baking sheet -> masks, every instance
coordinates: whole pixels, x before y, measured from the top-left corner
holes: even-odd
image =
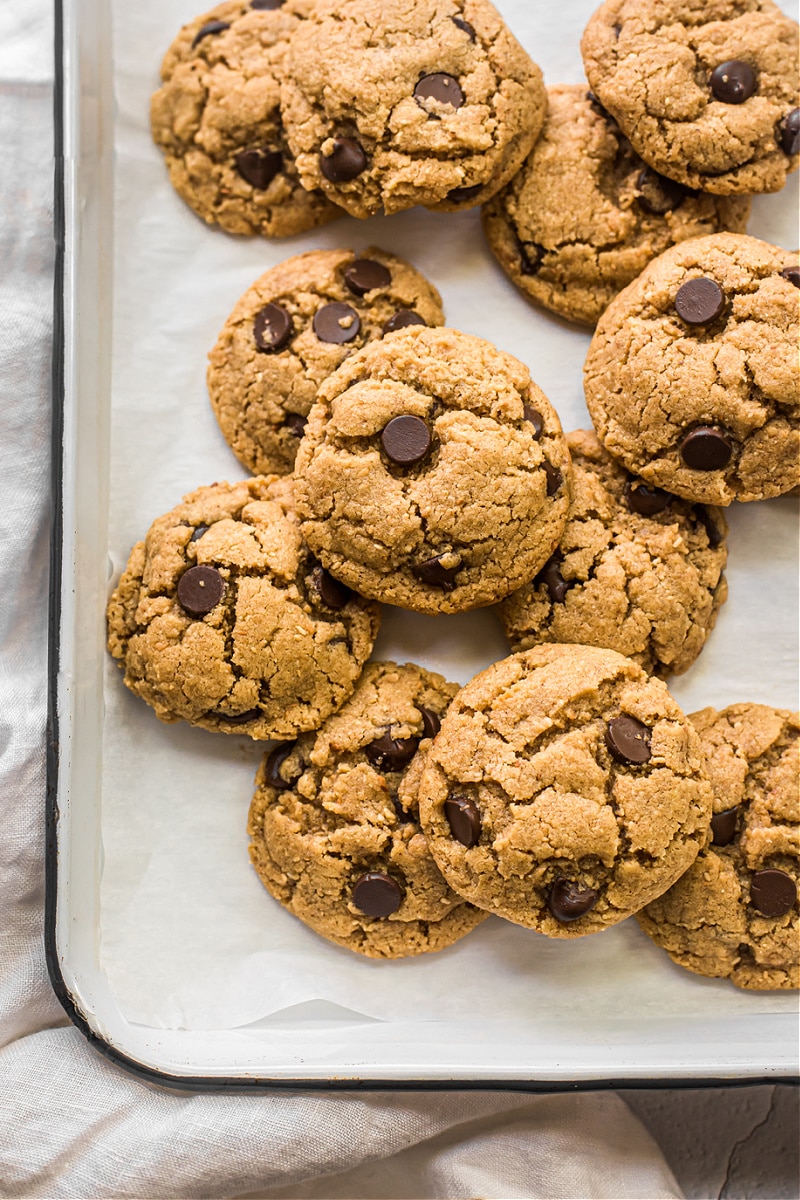
[[[796,1011],[793,995],[741,993],[724,982],[699,979],[675,967],[631,922],[576,942],[554,942],[494,918],[445,953],[392,963],[373,963],[330,945],[305,928],[269,897],[248,865],[245,820],[260,749],[247,739],[217,737],[184,725],[165,726],[122,686],[119,670],[109,659],[105,671],[102,771],[102,848],[100,963],[125,1018],[155,1029],[220,1030],[249,1026],[266,1036],[288,1012],[338,1017],[344,1021],[449,1021],[494,1037],[501,1025],[551,1024],[566,1046],[605,1022],[624,1029],[630,1043],[645,1046],[666,1019],[725,1018]],[[361,222],[346,218],[301,238],[280,242],[232,239],[203,225],[172,192],[160,155],[150,141],[147,114],[160,58],[177,29],[195,10],[182,0],[142,0],[134,6],[115,0],[112,7],[115,116],[113,318],[108,579],[115,582],[132,545],[152,521],[196,485],[243,474],[217,429],[205,392],[205,358],[237,297],[262,271],[295,253],[319,247],[378,245],[410,258],[442,292],[448,325],[485,337],[524,360],[560,414],[565,429],[588,426],[580,375],[589,336],[528,305],[497,268],[482,239],[478,211],[452,215],[419,211]],[[751,699],[794,708],[797,694],[797,501],[785,498],[730,511],[730,600],[698,664],[671,688],[685,710]],[[461,682],[508,652],[499,625],[489,611],[430,619],[387,608],[374,657],[418,662]],[[547,84],[582,79],[578,42],[594,0],[571,0],[555,9],[523,0],[499,0],[500,11],[544,72]],[[782,194],[756,199],[749,231],[790,248],[797,240],[795,181]]]

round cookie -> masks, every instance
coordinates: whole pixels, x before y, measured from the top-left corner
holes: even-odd
[[[724,230],[744,233],[751,206],[750,197],[718,197],[684,188],[647,167],[636,154],[614,120],[600,108],[584,85],[558,85],[548,89],[549,112],[540,138],[517,176],[483,208],[483,225],[490,248],[507,275],[528,297],[568,320],[594,325],[611,300],[657,255],[679,241]]]
[[[610,458],[592,432],[578,431],[566,435],[573,468],[573,492],[567,522],[558,550],[533,581],[509,596],[497,609],[514,652],[545,642],[580,643],[611,648],[633,659],[648,672],[661,677],[685,672],[698,656],[726,597],[727,524],[721,511],[693,505],[636,480]]]
[[[678,244],[657,258],[615,299],[600,319],[586,358],[584,376],[587,405],[598,434],[609,452],[648,483],[693,501],[725,506],[735,500],[752,501],[788,492],[800,481],[800,394],[797,357],[799,285],[797,256],[755,238],[727,232]]]
[[[267,271],[242,295],[224,326],[211,353],[207,379],[212,407],[225,437],[240,462],[255,473],[290,473],[309,412],[321,383],[353,353],[390,330],[412,324],[441,325],[444,320],[439,293],[416,269],[396,256],[371,246],[359,255],[350,250],[317,250],[295,256]]]
[[[760,704],[736,704],[717,713],[712,707],[689,716],[701,735],[714,795],[711,844],[671,889],[636,916],[642,928],[681,966],[704,976],[727,978],[738,987],[758,990],[800,988],[800,917],[797,898],[800,879],[800,845],[798,841],[800,766],[798,759],[800,715]]]
[[[355,217],[368,217],[381,209],[390,214],[419,204],[451,210],[481,204],[513,177],[533,145],[545,117],[546,99],[541,73],[507,28],[489,0],[347,0],[318,0],[312,17],[294,32],[288,70],[282,89],[282,109],[288,137],[303,185],[321,190]]]
[[[698,735],[662,683],[614,651],[584,646],[543,645],[509,657],[476,676],[456,697],[428,754],[419,789],[420,816],[433,855],[451,886],[469,902],[552,937],[569,938],[601,931],[631,915],[668,888],[691,864],[707,839],[712,800]]]
[[[315,0],[227,0],[184,26],[165,55],[161,71],[162,85],[151,99],[152,138],[164,153],[173,187],[202,219],[233,234],[284,237],[304,232],[343,215],[321,192],[310,192],[302,186],[287,144],[280,113],[280,85],[290,36],[312,9]]]
[[[254,739],[287,738],[317,726],[352,693],[379,629],[379,610],[332,579],[305,547],[294,512],[291,481],[272,477],[200,487],[152,525],[144,542],[138,542],[108,606],[108,648],[124,671],[126,685],[149,704],[163,721],[182,719],[209,730],[248,735]]]
[[[486,916],[450,890],[431,857],[419,825],[413,786],[408,788],[458,686],[411,664],[369,663],[351,699],[315,733],[307,734],[268,753],[259,770],[248,822],[251,862],[271,895],[323,937],[372,958],[395,958],[443,949],[474,928]]]
[[[355,354],[320,389],[296,462],[296,497],[306,539],[332,574],[362,594],[418,612],[454,612],[490,604],[531,578],[551,555],[561,537],[569,503],[569,455],[557,415],[522,363],[481,339],[447,329],[412,329],[393,334]]]
[[[656,171],[687,186],[716,194],[774,192],[784,186],[787,173],[797,168],[800,149],[797,25],[769,0],[606,0],[591,18],[580,44],[588,80],[600,103],[614,116],[637,152]]]

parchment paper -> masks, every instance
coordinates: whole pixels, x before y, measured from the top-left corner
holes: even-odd
[[[317,1000],[372,1019],[444,1020],[468,1015],[487,1022],[553,1019],[567,1027],[603,1018],[632,1022],[633,1037],[646,1037],[658,1018],[792,1011],[796,1000],[788,995],[740,993],[725,982],[704,980],[675,968],[631,920],[600,935],[561,944],[492,917],[463,941],[441,954],[391,963],[373,963],[327,943],[290,916],[266,893],[248,864],[245,825],[255,769],[264,750],[245,738],[215,736],[182,724],[166,726],[124,688],[117,667],[109,660],[106,671],[103,770],[101,964],[128,1019],[160,1028],[223,1029],[263,1022],[289,1007]],[[590,336],[528,305],[499,271],[483,240],[478,210],[454,215],[415,211],[361,223],[347,217],[320,231],[289,241],[237,240],[204,226],[173,193],[160,154],[149,139],[148,111],[161,57],[180,25],[194,15],[194,0],[113,0],[116,127],[114,290],[113,301],[113,367],[109,575],[115,582],[131,548],[153,520],[196,486],[243,473],[218,431],[205,390],[205,358],[236,299],[262,271],[295,253],[317,247],[378,245],[412,259],[442,291],[448,325],[488,338],[525,361],[569,429],[590,426],[582,395],[581,370]],[[797,505],[784,498],[730,509],[730,598],[697,665],[670,686],[685,710],[749,700],[794,707],[797,701]],[[498,624],[488,611],[431,619],[388,608],[374,657],[417,662],[461,682],[509,652]],[[578,43],[595,0],[564,0],[555,6],[523,0],[496,0],[497,6],[551,83],[583,79]],[[749,232],[791,248],[796,242],[796,175],[784,193],[756,199]]]

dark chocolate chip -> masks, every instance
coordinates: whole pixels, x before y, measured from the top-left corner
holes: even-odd
[[[447,195],[447,200],[455,204],[466,203],[475,199],[483,190],[485,185],[480,183],[473,185],[456,187],[450,190]]]
[[[411,466],[425,458],[431,448],[431,433],[425,421],[415,415],[403,414],[391,419],[383,429],[381,435],[381,441],[385,452],[390,461],[400,466]]]
[[[544,460],[543,467],[546,477],[547,482],[546,487],[546,493],[549,498],[555,495],[561,486],[564,477],[562,471],[556,467],[547,460]]]
[[[739,806],[714,814],[711,820],[712,844],[720,846],[727,846],[732,842],[736,834],[737,822]]]
[[[755,873],[751,879],[750,901],[757,911],[768,917],[780,917],[789,912],[797,901],[797,886],[793,879],[786,872],[776,869],[767,869]]]
[[[696,505],[695,512],[698,520],[702,524],[706,531],[710,548],[716,548],[721,545],[724,539],[723,533],[717,525],[707,508],[702,505]]]
[[[631,716],[623,715],[609,721],[606,727],[605,740],[608,750],[616,760],[624,764],[641,765],[649,761],[651,757],[651,730],[641,722]]]
[[[412,310],[408,309],[401,309],[388,319],[383,328],[383,333],[389,333],[413,326],[425,326],[426,322],[419,314]]]
[[[317,311],[313,319],[313,329],[320,341],[335,344],[344,344],[352,341],[359,335],[361,327],[360,319],[356,311],[350,305],[340,302],[333,302],[324,306]]]
[[[199,525],[194,530],[190,538],[190,542],[195,542],[201,539],[210,527],[206,525]]]
[[[245,724],[258,719],[262,716],[260,709],[253,709],[246,712],[234,715],[229,713],[215,712],[211,714],[221,721],[231,725],[237,726]]]
[[[375,289],[388,287],[391,283],[392,279],[390,271],[382,264],[373,260],[365,259],[358,259],[351,263],[344,272],[344,280],[349,290],[354,294],[360,297]]]
[[[250,7],[255,10],[275,10],[281,7],[285,0],[251,0]]]
[[[419,738],[394,739],[387,728],[383,734],[365,747],[364,751],[370,763],[375,767],[383,771],[400,771],[410,762],[416,752],[419,745]]]
[[[261,351],[267,353],[279,351],[287,345],[294,331],[291,315],[287,310],[278,304],[270,303],[258,312],[254,320],[254,338],[257,348]]]
[[[687,189],[680,184],[661,175],[648,166],[639,173],[636,183],[638,205],[644,212],[655,215],[663,215],[679,207],[686,199],[688,194]]]
[[[631,481],[626,484],[624,491],[625,498],[631,512],[648,517],[658,514],[668,508],[673,498],[671,494],[657,487],[651,487],[640,481]]]
[[[518,246],[521,263],[521,271],[523,275],[533,276],[537,274],[541,267],[545,252],[544,247],[536,243],[523,243],[518,237]]]
[[[687,324],[694,326],[703,326],[709,324],[718,318],[725,308],[725,295],[715,280],[701,277],[689,280],[679,288],[674,303],[677,314]]]
[[[569,586],[561,574],[560,567],[561,560],[557,556],[553,556],[536,577],[535,583],[546,585],[551,603],[563,603]]]
[[[800,288],[800,267],[796,266],[790,266],[785,268],[781,271],[781,275],[797,288]]]
[[[299,414],[295,413],[288,413],[285,417],[283,423],[284,427],[288,428],[292,435],[298,438],[302,438],[307,424],[307,419]]]
[[[461,844],[467,848],[471,848],[479,842],[482,828],[481,814],[476,804],[471,798],[460,796],[449,797],[445,802],[444,811],[452,836]]]
[[[445,592],[452,592],[455,587],[455,577],[461,567],[460,561],[457,565],[450,567],[443,566],[440,556],[436,556],[422,562],[413,568],[413,573],[418,580],[426,585],[439,588]]]
[[[414,95],[417,100],[433,100],[456,109],[460,108],[465,102],[465,96],[457,80],[451,75],[444,73],[435,73],[422,76],[414,89]]]
[[[723,429],[712,426],[698,426],[686,433],[680,444],[680,454],[685,464],[692,469],[704,471],[722,470],[726,467],[732,457],[732,441]]]
[[[353,903],[367,916],[378,918],[386,917],[397,911],[403,900],[403,889],[393,877],[383,872],[371,872],[363,875],[356,880],[353,890]]]
[[[416,819],[414,814],[405,809],[396,795],[392,795],[391,799],[398,819],[401,824],[415,823]]]
[[[777,124],[776,133],[780,147],[789,157],[800,153],[800,108],[794,108]]]
[[[253,148],[241,152],[236,156],[235,161],[236,168],[241,177],[255,189],[264,191],[283,167],[283,161],[281,152],[264,148]]]
[[[300,776],[299,774],[290,780],[285,779],[279,769],[292,752],[296,745],[295,741],[279,744],[268,756],[265,765],[265,777],[268,784],[277,790],[286,790],[292,787]]]
[[[727,104],[741,104],[753,95],[758,87],[755,72],[750,64],[740,60],[731,60],[718,65],[710,75],[710,85],[713,96],[718,100]]]
[[[360,143],[353,138],[340,136],[334,139],[333,149],[330,155],[320,154],[319,159],[321,172],[331,183],[341,183],[348,182],[356,178],[367,168],[367,157]]]
[[[576,920],[590,911],[596,904],[599,898],[599,892],[595,889],[584,887],[572,880],[564,879],[559,879],[552,886],[547,897],[547,906],[552,916],[558,921],[564,923]]]
[[[178,583],[177,596],[180,605],[188,615],[194,618],[202,617],[213,610],[221,600],[225,591],[225,583],[219,571],[211,566],[200,565],[191,567],[182,574]]]
[[[538,441],[544,430],[544,420],[541,413],[530,405],[524,404],[523,411],[525,420],[532,425],[534,439]]]
[[[352,591],[342,583],[336,579],[322,566],[318,565],[312,571],[310,579],[312,584],[323,602],[329,607],[337,611],[343,609],[353,596]]]
[[[214,20],[207,23],[200,28],[192,43],[192,47],[197,46],[199,42],[209,35],[216,35],[230,28],[230,24],[222,21]]]
[[[423,720],[423,738],[432,738],[436,736],[441,726],[441,721],[437,714],[430,710],[422,706],[418,706]]]
[[[454,24],[469,35],[472,41],[475,42],[477,37],[474,27],[468,22],[462,18],[458,17],[453,17],[452,19]]]

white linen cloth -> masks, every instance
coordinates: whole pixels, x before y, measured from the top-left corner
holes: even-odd
[[[511,1093],[361,1093],[175,1094],[140,1082],[102,1059],[67,1022],[48,984],[43,951],[43,833],[49,506],[49,381],[52,298],[52,20],[48,0],[2,0],[0,7],[0,583],[0,790],[4,817],[0,845],[0,1197],[239,1197],[443,1197],[633,1197],[644,1200],[682,1195],[655,1144],[621,1099],[613,1093],[530,1097]]]

